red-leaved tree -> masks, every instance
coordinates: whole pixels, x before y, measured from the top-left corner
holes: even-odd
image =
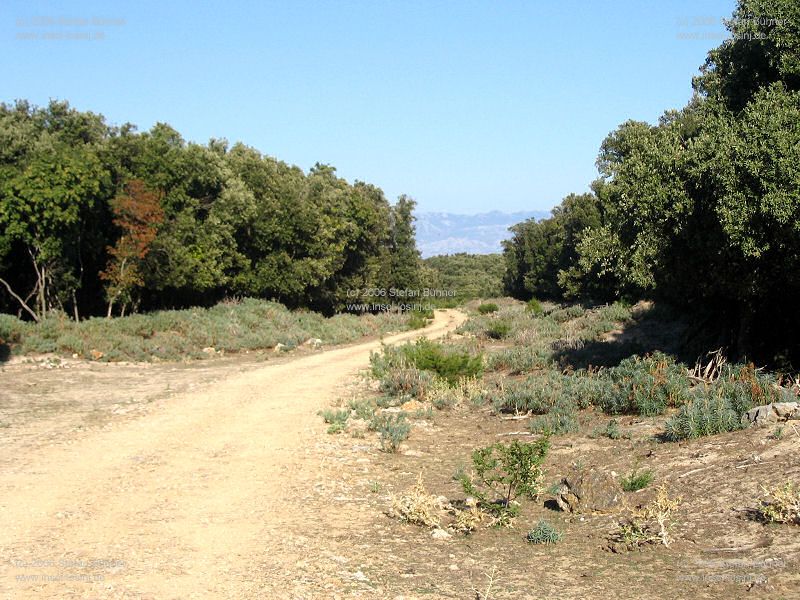
[[[114,246],[108,248],[110,259],[106,269],[99,275],[106,282],[106,294],[108,302],[107,316],[111,317],[114,304],[121,303],[121,316],[124,316],[127,305],[132,301],[135,290],[143,285],[141,266],[143,260],[149,252],[150,246],[157,234],[158,227],[164,220],[160,194],[149,190],[141,180],[133,179],[125,185],[124,192],[115,197],[111,204],[114,215],[113,223],[121,230],[121,235]]]

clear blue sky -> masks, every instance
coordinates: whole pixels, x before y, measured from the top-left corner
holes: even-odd
[[[112,124],[131,122],[144,131],[160,120],[171,124],[189,140],[205,143],[211,136],[237,140],[308,170],[316,161],[334,164],[341,176],[379,184],[391,199],[404,192],[416,198],[422,211],[474,212],[549,209],[570,191],[583,191],[596,176],[595,155],[604,136],[627,118],[655,121],[664,109],[682,107],[691,95],[690,81],[710,49],[720,43],[724,30],[719,20],[732,14],[735,0],[486,2],[450,1],[213,2],[175,0],[128,2],[94,1],[48,2],[5,0],[0,7],[0,101],[26,98],[41,106],[51,98],[68,99],[75,108],[103,113]],[[105,39],[62,39],[100,36]]]

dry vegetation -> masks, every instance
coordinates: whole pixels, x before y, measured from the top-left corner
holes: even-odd
[[[388,348],[372,357],[369,391],[350,408],[350,428],[361,446],[365,433],[357,424],[382,413],[406,415],[413,428],[394,453],[377,453],[369,474],[388,494],[372,494],[370,502],[386,548],[368,561],[373,584],[414,597],[461,597],[480,594],[490,574],[493,598],[544,597],[581,598],[593,596],[650,597],[654,588],[664,597],[793,597],[800,592],[800,539],[797,535],[800,434],[792,422],[748,429],[741,422],[743,412],[766,402],[795,400],[798,388],[749,364],[726,364],[718,352],[690,366],[671,358],[681,341],[682,327],[664,310],[645,303],[629,308],[619,304],[592,309],[546,305],[532,309],[514,301],[496,300],[496,307],[483,305],[445,344],[428,343]],[[491,447],[531,446],[546,442],[536,493],[479,495],[464,482],[476,480],[477,455]],[[583,496],[563,511],[565,490]],[[340,447],[351,445],[347,427],[337,439]],[[564,485],[581,475],[584,489]],[[508,483],[509,469],[496,478]]]

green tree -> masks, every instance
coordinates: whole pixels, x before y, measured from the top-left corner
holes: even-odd
[[[390,231],[390,236],[388,244],[388,270],[386,283],[384,287],[402,289],[417,289],[420,284],[420,275],[421,257],[416,245],[414,218],[413,212],[417,202],[405,195],[401,195],[391,209],[389,217]]]
[[[73,298],[79,281],[75,268],[75,258],[81,251],[80,245],[84,232],[82,225],[107,183],[108,175],[95,154],[85,146],[71,146],[46,139],[39,143],[25,167],[3,182],[0,223],[5,229],[4,237],[9,241],[22,243],[29,258],[36,284],[26,297],[36,299],[32,308],[19,293],[13,292],[6,281],[1,281],[34,319],[38,320],[52,307],[63,308],[66,298]]]

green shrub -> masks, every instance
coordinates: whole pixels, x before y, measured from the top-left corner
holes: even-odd
[[[742,428],[740,413],[732,407],[731,402],[726,398],[714,393],[701,394],[695,399],[681,407],[680,412],[668,420],[665,426],[665,437],[671,441],[677,441],[732,431]]]
[[[536,544],[555,544],[563,539],[563,533],[556,529],[555,527],[545,520],[540,520],[534,528],[528,532],[526,539],[529,543]]]
[[[146,361],[155,359],[172,360],[191,358],[206,358],[212,355],[202,352],[203,348],[212,347],[217,351],[234,352],[273,348],[279,343],[292,349],[311,338],[320,338],[324,344],[341,344],[365,336],[410,328],[411,313],[384,313],[360,316],[341,314],[328,318],[316,313],[305,311],[291,311],[278,303],[255,299],[244,299],[240,301],[226,301],[212,307],[138,314],[113,319],[93,318],[77,322],[57,314],[50,314],[39,323],[23,323],[7,315],[0,315],[0,338],[15,344],[14,351],[21,354],[30,353],[57,352],[68,355],[76,353],[85,357],[92,350],[99,352],[103,361],[129,360]]]
[[[613,440],[619,440],[622,436],[619,426],[617,419],[611,419],[602,433],[605,436]]]
[[[580,305],[576,304],[566,307],[564,311],[566,315],[569,319],[575,319],[584,316],[586,313],[586,309]]]
[[[369,421],[375,414],[377,407],[377,403],[370,399],[356,400],[354,399],[349,402],[349,407],[355,414],[356,418],[366,421]]]
[[[402,413],[389,414],[385,413],[374,416],[369,425],[370,430],[378,432],[381,443],[381,449],[386,452],[396,452],[402,442],[409,437],[411,429],[411,424],[407,419],[406,413]]]
[[[521,381],[511,381],[494,397],[493,408],[495,412],[503,412],[520,413],[531,412],[535,414],[545,414],[553,407],[560,396],[561,374],[550,370],[540,376],[533,376]]]
[[[516,346],[511,348],[506,348],[497,352],[490,354],[487,360],[487,367],[492,370],[508,370],[512,374],[520,374],[549,367],[552,363],[552,352],[547,349],[528,346]]]
[[[549,448],[549,438],[545,437],[532,443],[523,443],[516,440],[508,444],[500,443],[474,450],[472,454],[472,461],[477,481],[465,473],[461,478],[462,487],[465,493],[475,498],[481,508],[495,515],[501,524],[508,524],[511,517],[517,514],[518,508],[514,502],[517,497],[524,496],[534,499],[542,493],[544,475],[541,466]]]
[[[497,312],[499,309],[498,305],[494,303],[483,303],[478,306],[477,309],[480,314],[487,314]]]
[[[531,298],[526,304],[526,311],[536,316],[542,315],[544,311],[542,306],[540,302],[535,298]]]
[[[345,410],[325,409],[318,413],[329,426],[328,433],[338,433],[346,430],[347,422],[350,416],[350,410]]]
[[[635,469],[628,475],[622,477],[621,484],[624,491],[629,492],[637,491],[645,488],[652,482],[654,475],[652,471],[648,470],[642,471],[640,472]]]
[[[402,351],[409,363],[413,365],[420,370],[430,371],[444,379],[451,385],[456,385],[461,378],[477,377],[483,372],[483,360],[481,355],[472,356],[468,353],[449,348],[423,338],[414,344],[408,344],[401,347]]]
[[[668,407],[683,406],[690,398],[690,381],[687,376],[685,367],[676,363],[672,358],[656,351],[653,355],[644,357],[634,356],[623,360],[618,366],[608,370],[604,375],[613,385],[613,393],[605,394],[600,400],[599,405],[607,414],[637,414],[645,416],[653,416],[663,414]]]
[[[549,313],[549,317],[555,322],[561,324],[581,318],[590,314],[583,306],[576,304],[568,306],[554,309]]]
[[[531,376],[521,381],[513,381],[507,384],[502,391],[494,395],[493,404],[495,412],[503,412],[544,414],[550,412],[560,399],[564,399],[565,405],[581,409],[603,401],[612,394],[611,382],[597,375],[581,373],[565,375],[549,369],[540,375]]]
[[[6,314],[0,314],[0,344],[4,343],[10,345],[19,344],[25,334],[28,324],[14,316]]]
[[[578,431],[580,427],[578,417],[576,406],[573,402],[564,398],[559,398],[547,414],[542,415],[535,417],[530,421],[529,426],[530,430],[534,433],[541,433],[547,435],[560,435]]]
[[[511,326],[507,323],[503,322],[497,322],[490,324],[487,328],[485,332],[488,337],[494,339],[500,339],[504,338],[508,335],[511,330]]]
[[[598,318],[602,321],[621,322],[625,322],[631,320],[631,314],[630,307],[622,302],[615,302],[615,303],[601,307],[597,311]]]
[[[425,396],[425,391],[433,378],[430,374],[413,367],[406,368],[396,368],[389,371],[380,379],[380,391],[391,396],[408,396],[418,398]]]
[[[371,373],[373,377],[380,380],[392,369],[403,368],[408,366],[405,356],[398,347],[383,345],[380,352],[370,352],[370,361]]]
[[[426,317],[417,312],[411,312],[409,319],[409,329],[421,329],[427,326],[429,321]]]

